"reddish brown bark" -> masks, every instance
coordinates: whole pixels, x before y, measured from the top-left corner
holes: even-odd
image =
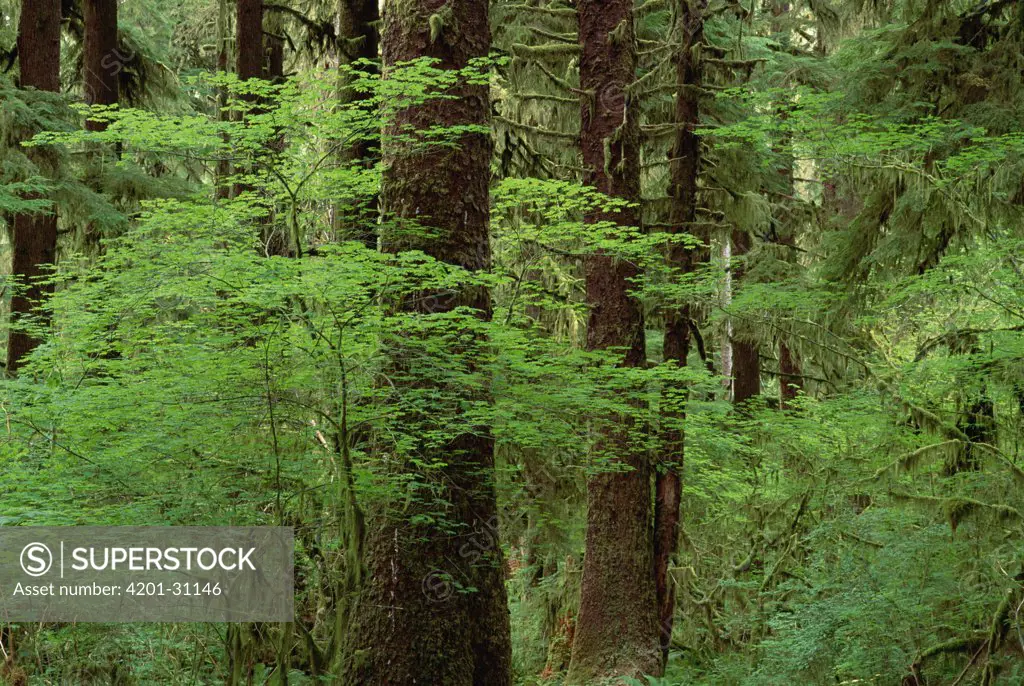
[[[261,78],[264,72],[263,21],[263,0],[237,0],[236,37],[236,52],[237,56],[236,71],[238,78],[243,81],[254,78]]]
[[[263,29],[263,0],[236,0],[235,48],[236,54],[236,75],[240,81],[263,78],[264,70]],[[262,242],[268,255],[280,253],[283,242],[279,236],[275,241],[273,236],[267,236],[265,229],[260,229],[263,233]],[[246,184],[236,183],[231,191],[236,196],[253,189]],[[253,96],[244,96],[244,100],[253,101]]]
[[[758,347],[748,329],[747,331],[738,335],[734,335],[731,342],[733,362],[733,399],[733,403],[739,405],[761,393],[759,358]],[[732,231],[732,270],[733,284],[741,285],[745,271],[743,258],[748,254],[751,248],[751,238],[745,231]]]
[[[707,242],[706,232],[698,230],[695,224],[700,163],[700,141],[695,131],[699,124],[699,88],[701,81],[701,67],[692,48],[703,39],[703,15],[707,0],[680,0],[678,9],[679,23],[677,35],[680,45],[676,58],[676,82],[675,123],[679,125],[670,154],[670,176],[669,195],[671,202],[668,232],[672,234],[690,233]],[[675,589],[668,569],[676,555],[679,535],[682,488],[681,474],[685,447],[683,430],[674,427],[665,431],[662,464],[656,476],[654,526],[654,572],[658,610],[662,665],[666,663],[671,640],[675,602]],[[667,311],[663,347],[663,359],[685,368],[690,348],[691,308],[688,303]],[[668,264],[679,276],[691,272],[696,263],[708,259],[704,249],[691,250],[674,243],[669,247]],[[669,408],[666,419],[682,422],[685,418],[682,408]],[[672,388],[667,395],[677,397],[680,389]]]
[[[123,67],[123,59],[118,50],[118,0],[84,0],[83,9],[85,29],[84,48],[84,91],[86,103],[93,105],[113,105],[119,102],[119,75]],[[86,125],[89,130],[100,131],[106,128],[106,122],[88,121]]]
[[[606,432],[602,447],[631,469],[595,475],[588,481],[588,518],[580,606],[568,679],[568,683],[590,683],[598,678],[659,673],[660,659],[652,551],[651,467],[646,457],[628,446],[626,422]],[[580,80],[582,90],[581,139],[586,183],[609,196],[637,201],[640,195],[638,110],[626,89],[635,80],[636,54],[631,0],[581,0],[578,4],[581,49]],[[630,295],[631,279],[639,274],[635,264],[601,253],[585,260],[586,296],[591,309],[586,342],[589,350],[624,348],[623,366],[645,365],[644,320],[638,300]],[[635,227],[638,217],[632,209],[616,213],[593,212],[586,215],[586,222],[612,221]]]
[[[511,682],[511,648],[502,551],[497,536],[497,503],[493,484],[494,444],[486,426],[453,437],[442,449],[426,443],[416,449],[420,460],[441,460],[446,464],[426,475],[407,463],[402,473],[438,483],[439,501],[413,504],[435,514],[443,501],[445,522],[410,524],[410,515],[378,512],[371,517],[365,548],[366,584],[354,610],[342,683],[358,684],[444,684],[454,686],[508,686]],[[387,252],[417,249],[443,261],[475,271],[489,268],[489,172],[492,146],[489,135],[466,134],[455,148],[439,146],[410,152],[408,145],[387,146],[382,194],[385,216],[391,220],[381,241]],[[385,66],[426,56],[439,59],[442,68],[457,69],[490,52],[488,1],[407,0],[386,12],[383,43]],[[490,108],[487,86],[463,85],[456,88],[457,99],[434,100],[400,112],[389,131],[489,124]],[[424,315],[467,305],[485,319],[492,313],[488,292],[474,287],[454,296],[410,299],[402,305],[406,311]],[[418,357],[397,360],[406,383],[430,390],[435,370],[416,367]],[[431,17],[444,14],[444,26],[431,37]],[[412,226],[412,222],[432,229],[429,236]],[[459,593],[452,583],[476,589]]]
[[[16,293],[11,299],[11,314],[12,328],[8,336],[7,371],[10,375],[16,373],[22,361],[39,343],[38,339],[17,328],[18,322],[52,291],[52,286],[39,284],[38,279],[46,273],[42,265],[55,263],[57,242],[57,215],[53,212],[47,214],[19,214],[14,216],[12,223],[12,276],[27,288]],[[19,24],[18,45],[21,87],[55,92],[59,91],[61,0],[23,0]],[[44,148],[34,148],[26,153],[41,170],[53,165],[49,154]],[[27,131],[21,137],[30,138],[35,132]],[[44,312],[38,314],[44,323],[48,319]]]

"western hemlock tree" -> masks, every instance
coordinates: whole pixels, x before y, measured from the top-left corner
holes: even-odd
[[[7,371],[11,375],[17,372],[22,359],[38,345],[39,340],[18,326],[22,318],[53,288],[37,282],[45,273],[41,266],[56,262],[57,234],[57,216],[55,212],[36,214],[15,214],[12,224],[12,274],[25,289],[15,293],[11,300],[12,328],[8,336]],[[56,92],[60,91],[60,46],[61,0],[23,0],[18,31],[18,49],[21,87]],[[29,152],[29,157],[37,166],[45,167],[53,163],[46,150],[37,148]],[[26,132],[25,138],[29,138],[35,132]]]
[[[630,422],[623,417],[619,425],[606,429],[598,450],[609,454],[626,469],[596,474],[589,479],[586,545],[579,612],[569,672],[569,683],[590,683],[596,678],[660,673],[661,666],[652,555],[651,469],[647,456],[629,444]],[[640,197],[639,148],[639,113],[628,88],[635,79],[637,62],[631,0],[583,0],[578,6],[580,47],[581,131],[585,183],[612,197],[636,203]],[[639,301],[630,294],[631,280],[639,275],[636,265],[622,258],[599,252],[585,260],[586,299],[590,309],[587,331],[587,350],[621,349],[623,367],[645,366],[644,318]],[[637,226],[638,212],[629,206],[615,211],[589,211],[584,220],[590,224],[610,222],[624,226]]]
[[[754,333],[749,325],[744,325],[741,329],[741,333],[730,332],[729,341],[732,352],[732,400],[736,405],[740,405],[761,393],[758,345],[754,339]],[[745,230],[737,229],[731,232],[731,241],[732,247],[729,267],[731,274],[731,282],[734,287],[741,284],[747,269],[746,262],[752,247],[752,238]]]
[[[118,102],[119,90],[119,75],[122,68],[121,57],[118,52],[118,0],[84,0],[83,7],[85,29],[84,48],[84,83],[85,101],[91,105],[113,105]],[[105,122],[89,120],[86,125],[92,130],[101,130],[107,126]]]
[[[703,40],[704,13],[707,6],[706,0],[678,0],[676,37],[679,43],[675,56],[676,90],[674,108],[675,133],[669,161],[669,190],[670,205],[668,233],[676,235],[690,233],[707,243],[709,231],[698,231],[696,222],[700,163],[700,140],[695,131],[699,127],[701,71],[699,47]],[[665,458],[656,476],[655,497],[654,566],[663,664],[667,661],[672,631],[676,595],[669,567],[677,552],[682,492],[681,474],[685,449],[683,432],[677,427],[670,424],[664,431],[663,451]],[[662,359],[686,367],[690,348],[691,328],[695,326],[691,303],[673,305],[666,314]],[[673,242],[668,247],[667,265],[678,277],[692,272],[696,264],[707,259],[704,248],[692,248],[681,242]],[[680,421],[686,419],[680,409],[671,406],[667,412]]]
[[[394,446],[397,476],[411,479],[418,487],[401,512],[383,505],[370,519],[365,546],[366,585],[354,611],[344,677],[346,683],[504,686],[511,683],[510,633],[501,548],[497,540],[497,508],[493,481],[494,445],[488,426],[458,424],[440,439],[414,434],[406,445]],[[460,81],[446,95],[402,109],[386,132],[382,204],[389,223],[381,234],[386,253],[420,250],[435,259],[474,273],[490,268],[489,223],[490,136],[486,133],[490,115],[487,83]],[[481,403],[480,390],[450,389],[440,370],[423,366],[427,360],[407,351],[416,346],[425,326],[442,325],[452,314],[466,313],[457,325],[473,340],[460,336],[463,356],[486,344],[473,323],[491,319],[490,295],[478,285],[442,292],[410,294],[398,305],[410,330],[408,341],[392,341],[395,404],[420,394],[428,400],[408,413],[407,425],[433,425],[454,409],[442,397],[455,391],[462,400],[458,406]],[[441,69],[461,70],[490,52],[488,0],[446,3],[439,0],[406,0],[385,6],[383,42],[385,73],[410,60],[433,58]],[[429,135],[440,127],[455,131],[451,145],[430,144]],[[471,361],[465,371],[475,372]]]
[[[262,78],[264,74],[263,21],[263,0],[237,0],[236,37],[236,55],[237,63],[236,70],[239,80],[246,80],[254,78]]]

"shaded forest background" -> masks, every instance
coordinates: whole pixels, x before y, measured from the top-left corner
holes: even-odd
[[[11,684],[900,684],[1016,684],[1024,682],[1024,467],[1020,456],[1024,425],[1024,4],[1007,0],[386,0],[0,0],[0,175],[6,362],[0,393],[0,525],[284,525],[296,528],[296,615],[294,623],[227,625],[3,625],[0,678]]]

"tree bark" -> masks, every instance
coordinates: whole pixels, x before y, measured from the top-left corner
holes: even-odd
[[[218,0],[217,36],[218,52],[217,69],[218,73],[224,74],[228,73],[229,57],[229,0]],[[215,196],[219,201],[230,197],[232,189],[227,179],[231,174],[231,164],[229,159],[225,157],[217,162]],[[218,104],[218,120],[225,121],[229,119],[231,115],[227,112],[228,100],[228,92],[226,87],[220,86],[218,90],[217,100]],[[224,140],[227,141],[227,134],[224,134]]]
[[[380,18],[378,0],[339,0],[338,11],[339,63],[348,65],[361,61],[360,70],[375,73],[379,50],[379,34],[376,25]],[[376,220],[379,210],[379,198],[373,197],[366,202],[364,207],[359,207],[347,217],[337,215],[336,228],[344,239],[357,240],[373,250],[377,244]],[[370,168],[376,163],[374,150],[379,144],[379,139],[363,136],[342,153],[342,163]],[[368,97],[368,94],[359,93],[348,87],[347,81],[342,81],[339,100],[342,105],[350,105]]]
[[[747,326],[743,326],[744,333],[738,335],[733,334],[731,341],[732,353],[732,402],[739,406],[761,393],[759,358],[758,348]],[[736,258],[744,258],[751,250],[751,238],[745,231],[732,231],[732,259],[731,270],[734,287],[742,283],[745,270],[742,259],[737,261]]]
[[[445,523],[410,523],[409,513],[374,512],[365,543],[366,584],[353,612],[342,683],[377,685],[440,684],[455,686],[508,686],[511,682],[511,645],[502,553],[497,530],[497,502],[493,483],[494,445],[487,426],[453,436],[442,448],[425,444],[416,448],[421,460],[445,462],[429,477],[407,461],[401,468],[403,473],[438,483],[438,501],[413,504],[433,513],[445,501]],[[385,215],[391,222],[382,240],[385,251],[421,250],[435,258],[473,271],[489,269],[489,184],[492,143],[488,135],[465,134],[456,148],[437,146],[413,152],[401,144],[385,146],[386,169],[381,192]],[[383,42],[385,70],[396,63],[423,57],[438,58],[440,68],[459,69],[490,51],[488,1],[401,0],[386,4]],[[488,125],[491,120],[488,87],[462,84],[454,89],[457,99],[435,99],[403,111],[389,125],[390,132],[468,125]],[[454,296],[407,299],[402,309],[426,317],[461,306],[473,308],[481,319],[491,318],[490,296],[484,288],[468,288]],[[432,373],[412,359],[402,361],[404,376],[431,388]],[[403,230],[410,223],[434,229],[429,237],[421,230]],[[460,593],[454,584],[473,588]]]
[[[780,373],[779,377],[780,391],[780,409],[784,410],[793,409],[793,402],[803,390],[803,382],[802,371],[797,357],[784,341],[779,341],[779,361]]]
[[[237,0],[236,35],[236,72],[239,80],[262,79],[275,82],[283,80],[284,45],[281,39],[273,35],[264,40],[264,8],[262,0]],[[259,220],[262,250],[268,256],[295,257],[300,256],[299,245],[299,236],[294,235],[293,227],[289,225],[282,229],[271,213]],[[260,113],[265,105],[258,96],[248,95],[244,97],[252,104],[251,112]],[[281,152],[285,144],[282,137],[269,141],[267,146]],[[254,189],[245,184],[236,184],[234,190],[235,196]]]
[[[113,105],[119,102],[119,75],[123,66],[118,49],[118,0],[84,0],[83,7],[85,29],[84,48],[84,82],[85,102],[91,105]],[[103,122],[87,121],[86,125],[89,130],[96,131],[105,130],[107,125]]]
[[[707,243],[707,232],[698,230],[695,225],[700,164],[700,141],[695,131],[699,124],[699,87],[701,83],[701,65],[692,48],[703,40],[703,16],[707,0],[679,0],[677,10],[679,21],[677,36],[680,46],[676,56],[676,83],[675,122],[678,126],[670,156],[670,180],[668,196],[672,199],[668,232],[672,234],[691,233]],[[682,489],[681,475],[685,447],[683,430],[669,427],[664,433],[662,465],[656,476],[654,528],[654,572],[658,610],[662,666],[666,664],[671,640],[675,602],[675,589],[668,570],[677,553]],[[686,303],[667,311],[663,347],[663,360],[686,367],[690,348],[690,331],[693,324],[690,304]],[[696,264],[708,259],[705,249],[690,249],[673,242],[668,248],[668,264],[679,276],[691,272]],[[682,408],[669,408],[665,418],[680,423],[686,419]],[[684,389],[672,388],[670,395],[678,399]]]
[[[275,84],[281,84],[284,80],[284,38],[276,32],[280,30],[280,26],[274,26],[267,37],[266,44],[266,61],[264,79]]]
[[[264,61],[263,40],[263,0],[236,0],[235,32],[236,75],[240,81],[262,78]],[[237,196],[252,189],[247,184],[236,183],[232,190],[232,195]],[[270,243],[267,236],[263,235],[263,244],[268,247],[266,252],[273,255],[278,251]],[[252,96],[244,96],[245,100],[253,101]],[[260,230],[265,235],[265,229]]]
[[[792,409],[794,401],[803,390],[802,372],[798,355],[790,347],[785,339],[780,339],[778,343],[779,367],[779,407],[783,410]],[[787,248],[785,258],[787,262],[795,262],[797,238],[793,211],[788,201],[780,200],[781,211],[776,218],[779,243]],[[783,134],[776,152],[780,155],[782,162],[779,169],[782,184],[781,195],[790,199],[795,196],[794,185],[794,162],[791,137],[787,134]],[[778,37],[782,45],[789,47],[789,36],[785,34],[782,20],[791,10],[791,3],[774,0],[771,6],[772,21],[770,26],[772,34]],[[776,115],[783,121],[788,118],[788,113],[780,110]]]
[[[604,677],[637,676],[661,672],[652,548],[651,467],[646,457],[628,445],[629,422],[621,418],[619,426],[604,432],[601,449],[613,454],[631,469],[595,475],[588,481],[588,518],[580,606],[567,683],[586,684]],[[586,183],[607,195],[637,202],[640,196],[638,109],[626,89],[634,81],[637,61],[631,0],[581,0],[577,5],[579,19],[581,106],[581,139]],[[625,348],[622,366],[635,367],[645,365],[644,321],[639,301],[630,295],[631,279],[639,274],[635,265],[607,254],[596,254],[585,260],[586,297],[590,308],[587,333],[587,349]],[[633,208],[618,212],[592,211],[584,219],[589,223],[612,221],[625,226],[637,226],[638,215]]]
[[[119,76],[124,66],[124,56],[118,49],[118,0],[83,0],[84,43],[83,48],[83,81],[85,102],[90,105],[110,106],[119,103]],[[94,145],[86,158],[88,170],[87,176],[95,181],[98,190],[106,156],[101,145]],[[103,247],[100,240],[101,228],[97,222],[89,222],[84,231],[83,242],[90,252],[102,253]],[[86,119],[86,130],[99,132],[107,129],[108,122]],[[114,149],[117,158],[121,153],[121,144],[115,144]]]
[[[236,39],[236,49],[237,59],[236,72],[239,79],[243,81],[254,78],[262,78],[264,62],[263,33],[263,0],[237,0]]]
[[[350,64],[358,60],[366,60],[372,63],[377,62],[379,49],[379,34],[376,25],[380,18],[378,1],[374,0],[339,0],[339,38],[341,42],[341,58],[344,64]]]
[[[23,360],[39,343],[38,339],[15,327],[44,297],[52,292],[52,286],[40,284],[36,281],[45,274],[42,265],[55,263],[57,242],[57,216],[54,211],[47,214],[17,214],[12,221],[12,275],[25,289],[15,293],[11,300],[11,315],[12,327],[8,336],[7,373],[15,375]],[[59,92],[61,0],[23,0],[17,41],[20,67],[20,87]],[[52,154],[44,148],[32,148],[26,153],[32,162],[42,169],[53,166]],[[35,131],[25,131],[19,138],[29,139]],[[48,319],[47,314],[39,313],[44,324]]]

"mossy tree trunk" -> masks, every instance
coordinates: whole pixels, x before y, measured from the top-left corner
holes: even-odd
[[[262,78],[264,61],[262,24],[263,20],[263,0],[236,0],[235,41],[236,75],[240,81]],[[232,191],[235,196],[252,189],[249,185],[236,182]]]
[[[784,260],[791,263],[797,262],[797,227],[791,198],[795,198],[794,177],[794,160],[791,137],[783,133],[777,151],[781,159],[779,174],[782,183],[775,221],[777,226],[778,241],[785,249]],[[785,338],[780,338],[778,345],[779,367],[779,407],[784,410],[792,409],[796,399],[803,390],[802,374],[799,356]],[[791,10],[791,3],[774,0],[771,6],[772,21],[771,32],[781,44],[788,47],[789,41],[784,20]],[[776,115],[783,121],[788,118],[788,113],[780,110]]]
[[[802,370],[797,356],[785,341],[779,341],[779,373],[780,395],[780,409],[786,410],[793,409],[794,402],[803,391]]]
[[[284,80],[285,39],[280,15],[272,15],[268,21],[269,26],[265,38],[265,48],[264,79],[276,84],[281,84]]]
[[[17,324],[47,295],[52,292],[52,287],[38,282],[46,273],[41,266],[55,263],[57,243],[57,214],[53,211],[43,214],[16,214],[12,221],[12,277],[26,287],[13,294],[10,308],[12,327],[8,335],[7,374],[16,374],[24,358],[41,342]],[[18,31],[18,49],[21,87],[56,92],[60,91],[60,52],[61,0],[23,0]],[[32,148],[27,153],[30,159],[41,171],[52,170],[54,163],[51,152],[44,148]],[[19,137],[23,139],[31,138],[36,131],[23,131]],[[47,319],[44,312],[39,315],[44,324]]]
[[[617,426],[605,431],[600,449],[615,456],[628,470],[597,474],[588,481],[588,520],[580,605],[568,679],[569,683],[586,684],[603,677],[634,676],[661,671],[652,552],[652,471],[647,456],[629,446],[629,423],[624,417]],[[611,196],[637,202],[640,196],[638,107],[627,90],[635,78],[637,60],[631,0],[581,0],[577,7],[579,19],[581,106],[581,139],[586,183]],[[644,322],[639,301],[630,295],[631,279],[639,274],[635,265],[604,253],[587,258],[585,265],[586,296],[590,309],[586,342],[589,350],[625,349],[621,365],[634,367],[645,365]],[[634,208],[616,212],[591,212],[585,218],[588,223],[611,221],[632,227],[639,219]]]
[[[229,0],[218,0],[218,12],[216,29],[217,33],[217,47],[218,51],[217,66],[218,73],[225,74],[229,71],[230,55],[230,27]],[[217,162],[215,198],[220,199],[228,199],[232,190],[230,185],[226,180],[231,174],[231,164],[229,159],[225,157]],[[230,116],[226,109],[228,104],[228,92],[224,86],[218,88],[218,104],[220,120],[227,120]]]
[[[442,684],[453,686],[506,686],[511,683],[511,648],[502,551],[497,536],[497,506],[493,482],[494,444],[487,426],[453,430],[443,446],[425,442],[414,447],[418,463],[444,463],[427,473],[414,465],[404,449],[395,461],[401,476],[432,483],[436,489],[409,506],[420,514],[442,512],[443,523],[378,506],[370,513],[365,544],[365,585],[353,611],[342,683],[375,685]],[[473,271],[489,269],[489,185],[492,145],[489,135],[471,133],[461,136],[458,147],[434,146],[413,151],[405,144],[386,145],[382,202],[387,225],[381,241],[386,252],[416,249],[442,261]],[[458,69],[490,51],[488,0],[398,0],[385,4],[383,44],[385,71],[394,64],[427,56],[438,59],[441,68]],[[490,114],[488,87],[462,84],[454,89],[457,99],[436,99],[400,112],[388,132],[468,125],[489,125]],[[401,309],[425,320],[459,307],[470,307],[481,320],[491,318],[490,296],[484,288],[467,288],[457,294],[404,300]],[[452,394],[451,387],[440,388],[431,359],[404,355],[396,341],[394,351],[403,381],[415,387],[395,391]],[[428,422],[432,409],[415,410]],[[469,349],[487,344],[479,339],[466,344]],[[467,393],[466,400],[477,403],[484,399]]]
[[[696,223],[698,184],[700,165],[700,141],[695,131],[699,125],[699,89],[702,81],[699,53],[693,49],[703,41],[703,16],[707,0],[677,0],[678,27],[676,33],[679,44],[676,55],[676,95],[674,120],[678,127],[670,154],[670,176],[669,195],[671,202],[668,232],[674,234],[690,233],[707,242],[707,231],[700,231]],[[669,568],[677,553],[682,489],[682,472],[685,446],[683,432],[676,423],[665,430],[663,438],[663,459],[656,477],[655,496],[654,566],[661,646],[662,665],[666,664],[671,640],[675,602],[675,591]],[[690,348],[690,330],[694,326],[691,304],[685,303],[666,311],[663,358],[666,362],[674,362],[680,367],[686,367]],[[697,263],[708,260],[703,249],[691,249],[674,242],[668,249],[668,264],[678,276],[691,272]],[[668,408],[668,419],[682,422],[685,418],[683,408]],[[682,403],[686,390],[672,388],[667,395]]]

